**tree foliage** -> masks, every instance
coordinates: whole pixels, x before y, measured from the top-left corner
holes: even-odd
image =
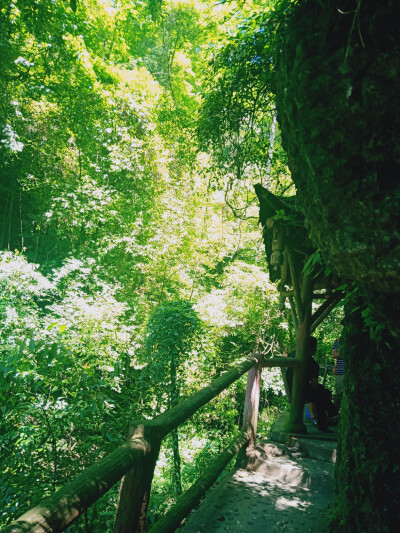
[[[257,12],[266,5],[260,0],[215,3],[203,0],[148,2],[115,1],[5,0],[0,5],[0,225],[0,394],[2,402],[0,424],[0,473],[1,523],[6,524],[125,440],[131,419],[156,416],[219,375],[235,360],[254,350],[272,353],[283,351],[293,340],[289,314],[280,312],[274,288],[266,275],[252,184],[263,177],[270,157],[270,126],[274,112],[268,80],[272,66],[267,41],[274,31]],[[222,448],[240,422],[244,396],[243,380],[205,407],[179,431],[181,484],[185,489],[206,467],[208,459]],[[150,519],[173,502],[171,457],[177,458],[177,440],[165,444],[157,467]],[[75,531],[110,531],[117,495],[114,489],[70,528]],[[290,178],[277,132],[270,181],[278,192],[290,186]],[[265,379],[267,403],[278,406],[284,401],[280,379],[271,373]],[[225,91],[223,101],[211,86],[210,59],[218,90]]]
[[[223,46],[218,48],[213,56],[210,72],[205,81],[204,100],[201,110],[198,131],[200,142],[212,152],[219,168],[232,173],[232,179],[241,181],[249,175],[263,183],[270,184],[278,193],[287,189],[290,184],[286,155],[281,146],[279,129],[275,137],[276,106],[273,85],[274,60],[276,53],[276,30],[284,17],[288,1],[263,3],[262,9],[256,5],[237,27],[236,31]],[[273,158],[274,162],[272,176],[270,168]]]

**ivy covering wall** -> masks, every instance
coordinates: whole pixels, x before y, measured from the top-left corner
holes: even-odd
[[[294,7],[280,31],[275,82],[278,116],[282,132],[282,140],[313,242],[318,245],[332,270],[349,281],[348,291],[353,292],[348,302],[342,346],[346,367],[344,404],[342,408],[341,435],[337,473],[338,506],[332,526],[335,531],[390,532],[399,529],[398,503],[400,499],[399,406],[399,294],[400,290],[399,219],[400,186],[398,181],[400,156],[397,140],[400,132],[400,83],[398,75],[400,64],[399,6],[396,2],[350,1],[338,2],[334,0],[323,2],[309,0]]]

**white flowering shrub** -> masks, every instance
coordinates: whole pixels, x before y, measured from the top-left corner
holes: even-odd
[[[3,133],[3,137],[0,141],[1,145],[7,150],[11,153],[22,152],[24,145],[23,143],[19,141],[19,137],[17,133],[13,129],[10,124],[6,124],[3,128],[2,135]]]
[[[71,476],[122,441],[131,414],[128,408],[121,415],[121,406],[132,404],[132,396],[126,395],[124,386],[130,366],[136,359],[132,350],[135,328],[125,321],[127,306],[116,299],[117,287],[102,282],[93,266],[93,261],[69,260],[49,277],[43,276],[35,265],[28,263],[22,255],[2,251],[0,255],[0,319],[3,325],[0,337],[0,395],[2,406],[0,425],[0,484],[3,513],[9,514],[24,509],[35,499],[49,493],[66,482]],[[23,480],[27,477],[31,480],[28,484]]]

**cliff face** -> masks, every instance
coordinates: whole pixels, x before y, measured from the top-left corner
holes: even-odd
[[[331,268],[341,276],[358,282],[380,293],[400,293],[400,64],[400,7],[398,2],[390,2],[330,0],[322,2],[311,0],[300,4],[283,32],[276,77],[277,108],[285,148],[289,156],[290,166],[313,241],[319,246]]]
[[[358,296],[348,301],[342,347],[346,365],[345,398],[342,408],[341,433],[337,471],[337,520],[333,523],[335,532],[395,531],[400,527],[397,503],[400,499],[400,402],[399,379],[400,365],[400,74],[400,3],[395,1],[351,0],[307,0],[294,7],[286,25],[279,28],[280,44],[275,78],[278,116],[293,178],[312,241],[319,248],[332,270],[358,287]]]

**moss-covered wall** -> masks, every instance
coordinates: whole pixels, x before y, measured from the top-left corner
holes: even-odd
[[[333,523],[333,531],[343,531],[351,533],[388,533],[400,531],[400,359],[398,350],[390,346],[390,339],[383,338],[382,342],[376,343],[370,339],[369,332],[364,330],[364,319],[361,313],[365,302],[359,298],[350,300],[346,307],[347,320],[343,331],[346,372],[346,392],[341,409],[340,436],[336,469],[336,479],[338,500],[335,519]]]
[[[303,206],[313,241],[320,246],[333,269],[342,276],[374,286],[378,292],[400,292],[400,230],[399,226],[400,192],[400,1],[352,0],[302,1],[284,31],[278,61],[276,84],[278,103],[278,117],[281,125],[284,144],[289,156],[290,166]]]
[[[337,469],[337,513],[333,526],[335,531],[352,532],[395,532],[400,526],[400,215],[400,2],[363,0],[306,0],[291,8],[292,16],[279,28],[280,40],[275,80],[278,112],[284,146],[288,153],[289,163],[313,242],[320,247],[326,261],[339,276],[355,282],[362,301],[347,305],[343,350],[346,362],[345,397],[342,407],[341,436]]]

